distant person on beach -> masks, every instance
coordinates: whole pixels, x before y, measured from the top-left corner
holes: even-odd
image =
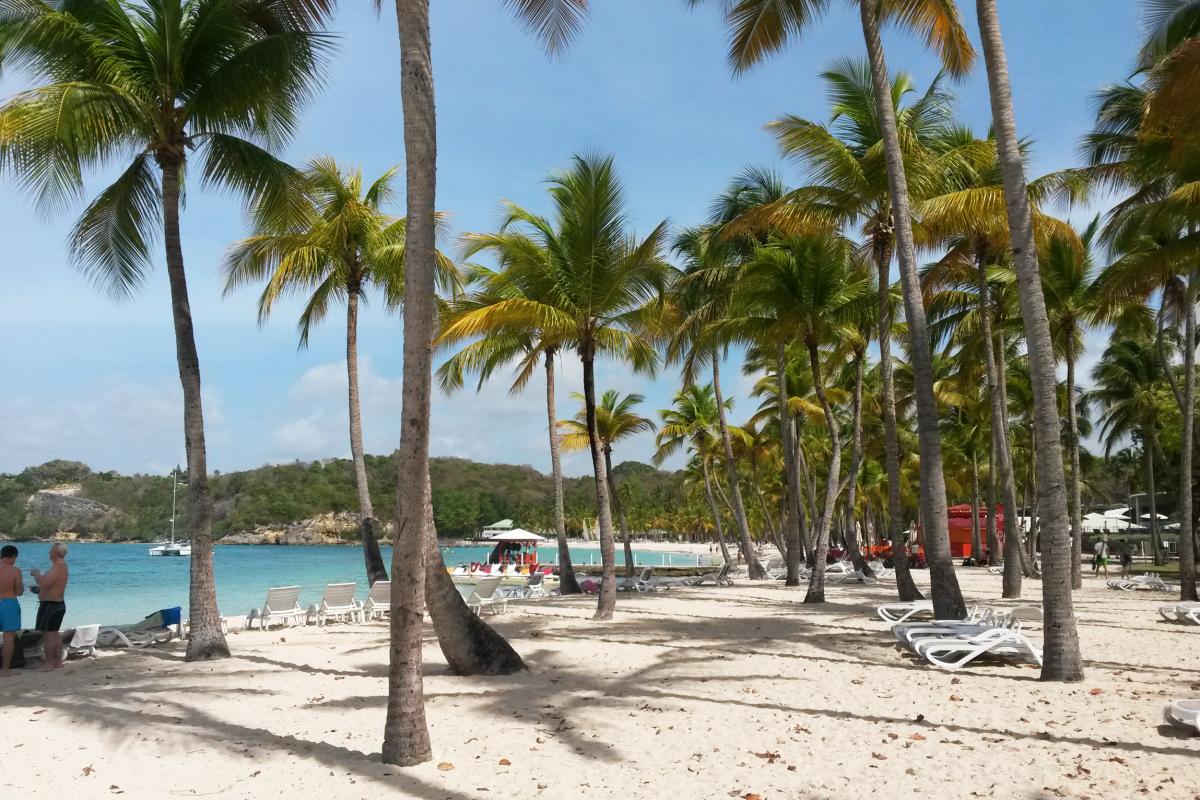
[[[1107,568],[1108,562],[1108,545],[1106,536],[1101,536],[1103,537],[1094,544],[1094,553],[1095,557],[1094,568],[1095,575],[1099,569],[1103,569],[1105,578],[1109,577]]]
[[[16,636],[21,627],[21,613],[18,598],[24,591],[21,570],[15,566],[18,550],[14,545],[5,545],[0,550],[0,630],[3,634],[2,641],[3,645],[2,662],[0,662],[0,676],[8,677],[16,646]]]
[[[1120,561],[1122,569],[1122,578],[1127,578],[1133,562],[1132,548],[1126,539],[1121,539],[1119,544],[1120,546]]]
[[[49,551],[51,566],[48,572],[43,574],[35,568],[31,571],[31,575],[37,583],[39,602],[36,620],[36,629],[43,634],[43,646],[44,658],[42,670],[46,671],[62,667],[62,636],[60,630],[65,613],[65,594],[69,573],[65,558],[67,554],[67,545],[60,542],[54,544]]]

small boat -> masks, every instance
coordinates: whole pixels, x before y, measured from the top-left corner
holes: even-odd
[[[173,473],[172,510],[170,521],[170,534],[169,541],[157,543],[148,549],[148,555],[154,557],[191,557],[191,544],[186,542],[175,542],[175,522],[177,501],[178,473],[178,467]]]

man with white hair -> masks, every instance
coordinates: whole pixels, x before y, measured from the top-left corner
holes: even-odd
[[[60,629],[65,613],[65,592],[69,576],[66,561],[67,547],[65,543],[59,542],[51,546],[49,554],[51,566],[48,572],[43,574],[37,569],[31,570],[31,575],[37,583],[39,602],[36,620],[36,629],[42,633],[44,658],[42,670],[46,671],[62,667],[62,638]]]

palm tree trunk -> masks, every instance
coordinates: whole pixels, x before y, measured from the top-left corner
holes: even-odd
[[[382,758],[385,763],[410,766],[432,758],[424,707],[422,667],[422,634],[425,593],[427,536],[433,527],[428,465],[432,339],[434,310],[435,208],[437,143],[428,0],[395,0],[401,50],[401,87],[407,187],[407,219],[401,429],[400,447],[397,456],[397,531],[393,550],[388,691]]]
[[[512,674],[525,668],[523,661],[506,639],[470,610],[447,570],[437,540],[436,528],[431,527],[426,538],[425,601],[443,654],[451,671],[458,675],[503,675]]]
[[[980,531],[979,515],[980,495],[978,455],[973,449],[971,456],[972,504],[972,525],[971,556],[977,566],[982,562],[982,545]]]
[[[368,583],[372,586],[376,581],[388,579],[377,537],[377,522],[374,517],[365,464],[361,419],[358,373],[357,332],[359,292],[357,286],[351,286],[347,298],[347,335],[346,346],[348,381],[348,398],[351,452],[359,503],[361,536]]]
[[[610,498],[617,515],[619,527],[622,535],[624,554],[624,567],[625,577],[632,578],[635,572],[634,561],[629,528],[626,516],[619,493],[619,488],[612,470],[611,457],[611,451],[610,447],[604,447],[604,454],[606,475],[610,491]]]
[[[768,533],[772,540],[780,551],[781,556],[786,556],[786,546],[781,539],[773,516],[768,510],[761,487],[757,465],[752,457],[750,460],[753,486]]]
[[[901,502],[899,449],[892,362],[890,351],[892,308],[890,293],[890,274],[891,246],[886,234],[877,234],[874,239],[873,253],[875,258],[879,284],[878,307],[878,336],[882,390],[881,403],[884,425],[885,463],[888,486],[887,494],[888,518],[887,537],[892,543],[892,555],[899,600],[910,602],[924,598],[912,578],[909,567]]]
[[[862,395],[864,371],[864,353],[860,350],[855,353],[855,380],[852,417],[853,433],[849,471],[846,477],[846,529],[845,538],[847,550],[856,569],[868,575],[874,574],[866,562],[859,547],[856,513],[857,486],[862,454]]]
[[[837,499],[840,474],[841,444],[840,427],[825,392],[821,377],[819,350],[814,339],[808,342],[809,358],[815,392],[824,412],[827,430],[830,438],[830,455],[824,502],[816,533],[815,552],[815,562],[804,603],[825,603],[824,590],[825,566],[829,545],[834,508]]]
[[[884,146],[895,229],[895,237],[910,340],[917,410],[920,459],[920,498],[924,522],[926,558],[929,567],[935,616],[940,619],[965,618],[966,610],[950,556],[947,509],[937,405],[934,397],[931,349],[918,272],[912,229],[908,189],[892,98],[891,87],[879,32],[878,0],[860,0],[860,17],[869,58]]]
[[[166,152],[158,155],[162,176],[162,199],[166,260],[171,296],[178,369],[183,393],[185,446],[188,471],[188,523],[192,552],[190,563],[189,596],[190,633],[185,658],[190,661],[229,657],[230,652],[221,627],[221,619],[216,599],[211,528],[212,504],[207,481],[206,450],[202,404],[200,367],[195,341],[181,242],[179,212],[182,151]]]
[[[733,518],[739,534],[742,552],[746,560],[749,578],[753,580],[759,580],[765,577],[765,572],[754,553],[740,485],[739,475],[726,416],[722,391],[720,385],[720,361],[718,353],[714,351],[711,356],[713,376],[713,385],[718,414],[718,419],[723,448],[727,479],[730,485]]]
[[[1066,491],[1057,408],[1055,362],[1040,278],[1031,211],[1014,115],[1008,69],[994,0],[976,0],[981,40],[987,65],[991,103],[1027,345],[1034,402],[1035,429],[1038,437],[1039,514],[1042,539],[1043,604],[1045,617],[1043,680],[1080,681],[1084,676],[1071,594],[1071,564],[1072,550],[1066,506]]]
[[[800,489],[793,440],[793,430],[788,402],[789,398],[786,376],[786,345],[781,341],[777,345],[777,404],[785,473],[788,507],[786,536],[787,548],[785,555],[787,572],[785,586],[800,586],[800,566],[802,558],[802,537],[800,525]]]
[[[1196,331],[1195,295],[1196,274],[1188,277],[1186,293],[1183,397],[1184,401],[1182,437],[1180,451],[1180,489],[1179,512],[1180,522],[1178,551],[1182,601],[1197,601],[1195,544],[1193,518],[1192,472],[1196,377],[1195,351]]]
[[[729,564],[733,563],[725,541],[720,511],[715,499],[706,459],[702,455],[700,458],[707,499],[713,518],[715,532],[718,540],[724,563]]]
[[[581,590],[576,580],[566,535],[563,482],[560,453],[560,441],[557,425],[558,420],[555,395],[555,370],[554,361],[557,350],[552,347],[545,349],[546,390],[548,422],[552,472],[555,496],[555,526],[558,549],[560,591],[561,595],[580,594]]]
[[[1008,431],[1003,345],[997,346],[992,324],[992,305],[987,271],[988,251],[980,242],[975,248],[976,269],[979,277],[979,309],[981,330],[984,346],[986,384],[985,389],[990,399],[992,438],[1005,506],[1011,510],[1005,515],[1004,566],[1002,588],[1003,598],[1020,598],[1022,590],[1022,574],[1019,539],[1013,515],[1017,507],[1015,481]]]
[[[602,578],[594,620],[604,621],[612,619],[615,610],[616,592],[614,541],[609,488],[604,460],[596,428],[596,408],[594,378],[594,344],[584,343],[581,349],[583,369],[586,422],[593,465],[597,506],[597,522],[602,565]]]
[[[802,537],[806,550],[806,558],[812,563],[818,531],[816,525],[818,510],[816,495],[815,475],[809,469],[799,437],[796,437],[795,448],[797,471],[808,498],[807,511],[807,518],[814,521],[813,525],[805,528],[806,513],[802,503],[801,525]]]
[[[1156,501],[1155,453],[1159,448],[1153,425],[1148,425],[1145,430],[1146,467],[1148,486],[1149,523],[1151,547],[1156,565],[1161,565],[1162,544],[1158,526],[1158,519]]]
[[[986,516],[986,525],[988,564],[993,565],[997,564],[1001,549],[997,533],[996,518],[996,505],[997,501],[995,476],[996,470],[996,450],[994,426],[989,426],[991,433],[991,446],[989,450],[989,468],[987,482],[987,496],[988,512]],[[1017,509],[1011,509],[1008,513],[1015,513]]]
[[[1072,543],[1071,568],[1072,589],[1081,589],[1083,584],[1082,573],[1082,490],[1077,413],[1075,399],[1075,358],[1068,346],[1066,356],[1067,404],[1071,474],[1069,498],[1070,502],[1070,519]]]

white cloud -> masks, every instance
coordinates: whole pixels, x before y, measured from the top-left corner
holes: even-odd
[[[77,387],[67,396],[40,398],[7,394],[0,396],[0,469],[13,472],[56,458],[80,460],[95,468],[160,473],[185,460],[182,427],[182,393],[177,381],[164,379],[153,383],[134,382],[118,376]],[[229,439],[218,394],[211,387],[204,391],[206,433],[208,445],[220,445]]]

